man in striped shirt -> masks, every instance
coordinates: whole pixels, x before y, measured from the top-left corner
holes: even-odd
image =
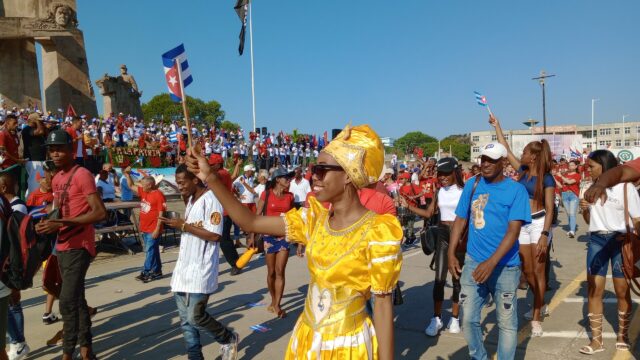
[[[188,171],[185,165],[180,165],[176,170],[175,180],[183,198],[188,199],[184,219],[171,219],[160,217],[161,221],[174,228],[182,229],[179,256],[172,276],[171,287],[175,297],[181,321],[181,325],[186,344],[188,359],[204,359],[201,348],[199,329],[207,331],[222,345],[220,352],[223,360],[237,360],[238,335],[212,317],[206,310],[208,299],[218,287],[219,243],[223,228],[223,207],[211,191],[207,190],[194,174]]]

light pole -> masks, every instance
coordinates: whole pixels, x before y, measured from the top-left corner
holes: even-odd
[[[550,77],[554,77],[556,75],[549,75],[543,70],[542,70],[539,77],[532,78],[532,80],[536,80],[540,83],[542,90],[542,97],[543,119],[543,134],[546,134],[547,131],[546,126],[546,104],[545,83],[545,79]]]
[[[597,138],[595,133],[594,135],[594,128],[595,108],[595,102],[601,100],[599,99],[592,99],[591,101],[592,105],[591,114],[591,136],[592,140],[595,136],[596,138],[592,151],[596,149],[597,149]]]
[[[625,145],[626,132],[625,129],[625,119],[630,115],[626,114],[628,115],[623,115],[622,118],[623,129],[622,130],[623,135],[622,138],[622,142],[623,148]]]

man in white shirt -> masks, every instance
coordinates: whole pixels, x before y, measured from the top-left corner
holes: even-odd
[[[289,190],[294,196],[294,206],[298,209],[303,205],[306,199],[308,194],[311,190],[309,181],[302,177],[302,171],[300,167],[295,169],[294,174],[295,174],[294,179],[290,182],[290,186]]]
[[[254,188],[257,184],[254,176],[255,172],[255,167],[251,164],[244,166],[242,175],[235,179],[232,185],[233,190],[242,204],[254,213],[256,212],[256,192]],[[251,243],[254,234],[248,233],[246,235],[247,243]],[[239,239],[239,227],[234,224],[236,230],[238,228],[238,238],[236,238],[236,244],[241,246]]]
[[[181,325],[189,359],[204,359],[199,330],[207,330],[221,346],[222,359],[237,360],[238,335],[212,317],[206,310],[208,299],[218,287],[219,245],[223,228],[223,207],[212,192],[206,189],[193,173],[189,172],[183,163],[176,170],[175,179],[182,196],[188,199],[184,218],[171,219],[160,217],[161,221],[174,228],[182,229],[179,254],[171,281],[171,290],[174,294],[181,321]]]

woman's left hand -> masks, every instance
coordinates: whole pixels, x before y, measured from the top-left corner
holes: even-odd
[[[537,244],[536,251],[536,256],[538,259],[538,263],[542,263],[546,260],[548,240],[546,235],[541,235],[541,236]]]

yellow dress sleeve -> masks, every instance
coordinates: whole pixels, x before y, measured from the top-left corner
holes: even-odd
[[[403,232],[401,226],[396,217],[392,215],[379,215],[374,221],[376,222],[370,231],[372,232],[368,243],[368,251],[370,270],[371,292],[375,294],[391,294],[399,278],[402,264],[402,258],[401,241],[403,237]]]
[[[282,215],[285,223],[286,230],[285,241],[299,243],[306,245],[309,241],[317,224],[318,220],[322,218],[323,215],[326,215],[327,211],[314,197],[309,197],[309,208],[292,209],[286,213]]]

